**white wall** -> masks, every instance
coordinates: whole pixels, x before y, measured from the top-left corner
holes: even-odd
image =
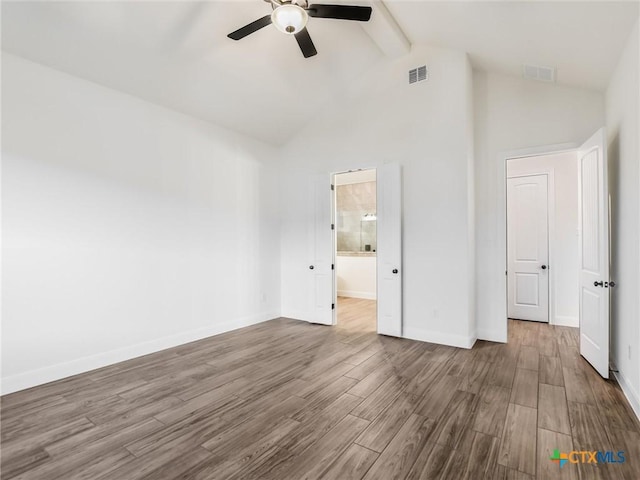
[[[473,242],[469,242],[470,229],[469,212],[471,186],[468,179],[470,109],[467,88],[471,73],[465,53],[439,49],[414,48],[410,55],[394,60],[385,59],[369,71],[320,116],[314,120],[284,148],[282,163],[283,174],[282,189],[283,220],[282,243],[282,307],[284,316],[304,318],[308,300],[305,291],[309,276],[308,219],[311,215],[306,200],[310,173],[327,173],[377,166],[387,162],[399,162],[402,168],[403,196],[403,331],[405,336],[453,345],[470,346],[474,340],[472,330],[473,295],[466,283],[472,271]],[[430,79],[423,83],[408,85],[408,69],[427,63]]]
[[[337,293],[339,296],[368,299],[372,300],[376,299],[376,256],[363,256],[337,255],[336,260]]]
[[[507,174],[511,177],[547,173],[554,181],[554,189],[549,192],[553,199],[553,203],[549,212],[549,267],[550,290],[554,290],[554,301],[550,306],[549,324],[579,327],[578,278],[579,258],[578,243],[578,179],[577,156],[574,151],[558,154],[507,160]]]
[[[508,152],[549,145],[569,144],[578,145],[582,143],[604,124],[604,97],[603,93],[546,84],[497,74],[474,72],[475,161],[476,239],[476,279],[477,291],[476,314],[478,338],[496,341],[506,341],[506,275],[505,160]]]
[[[611,292],[612,318],[611,341],[611,356],[619,371],[618,378],[640,418],[640,328],[639,324],[640,308],[640,210],[640,152],[639,139],[640,135],[639,54],[639,43],[638,22],[620,59],[606,93],[606,123],[608,135],[609,177],[611,202],[612,254],[611,277],[617,284]]]
[[[2,201],[3,300],[2,305],[2,391],[6,393],[280,315],[279,228],[276,173],[269,166],[273,151],[266,145],[135,98],[4,53],[2,57]]]

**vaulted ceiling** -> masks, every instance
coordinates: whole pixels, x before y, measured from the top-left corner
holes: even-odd
[[[638,16],[639,2],[591,1],[554,1],[398,2],[388,2],[388,7],[412,42],[461,50],[469,53],[475,68],[521,76],[523,63],[557,67],[557,80],[560,84],[597,90],[605,89]]]
[[[339,96],[343,88],[362,76],[373,65],[387,60],[382,50],[358,22],[311,18],[308,26],[319,54],[304,60],[294,39],[268,27],[238,42],[228,39],[225,34],[270,12],[270,5],[260,0],[239,1],[170,2],[2,2],[2,50],[258,138],[273,144],[283,144],[314,116],[328,100]],[[638,2],[443,2],[387,0],[385,4],[408,39],[415,44],[427,44],[469,52],[475,68],[520,76],[523,62],[557,67],[558,83],[584,88],[603,90],[638,15]],[[357,1],[334,0],[326,3],[365,3]]]

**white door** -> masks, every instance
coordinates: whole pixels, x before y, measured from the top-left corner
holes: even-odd
[[[603,127],[583,144],[578,152],[579,182],[580,233],[579,262],[580,354],[606,379],[609,375],[609,239],[607,161],[605,145],[605,132]]]
[[[333,243],[331,192],[330,174],[322,174],[314,177],[310,190],[312,207],[312,214],[310,220],[310,261],[308,266],[310,291],[312,309],[310,321],[314,323],[333,325],[334,294],[332,265],[334,248]]]
[[[548,235],[548,196],[547,175],[532,175],[527,176],[508,178],[507,183],[508,290],[508,317],[515,319],[548,322],[549,314]]]
[[[402,205],[401,200],[401,173],[399,164],[387,164],[377,169],[377,280],[377,330],[379,334],[394,336],[402,336],[402,309],[401,228]]]

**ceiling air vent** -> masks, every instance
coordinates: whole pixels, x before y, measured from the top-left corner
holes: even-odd
[[[419,67],[409,70],[409,84],[413,84],[422,81],[426,81],[428,78],[428,73],[426,65],[424,65]]]
[[[528,65],[524,64],[523,67],[523,77],[526,79],[536,80],[546,82],[555,82],[556,72],[554,67],[532,65]]]

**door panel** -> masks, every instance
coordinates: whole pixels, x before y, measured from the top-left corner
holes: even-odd
[[[378,317],[377,330],[380,335],[402,336],[402,310],[401,225],[402,210],[401,201],[401,173],[399,164],[387,164],[377,169],[377,243],[378,247],[377,256],[377,299]]]
[[[599,129],[578,151],[579,169],[580,245],[579,249],[580,261],[579,289],[580,319],[580,353],[604,378],[608,378],[609,349],[609,238],[607,164],[604,129]]]
[[[508,178],[507,183],[508,281],[508,318],[548,322],[548,298],[549,294],[548,261],[548,204],[547,175],[534,175],[530,176]]]
[[[333,274],[331,267],[333,260],[333,231],[331,227],[332,216],[331,211],[331,186],[329,174],[321,174],[313,178],[310,190],[312,197],[313,213],[310,217],[311,246],[309,271],[310,279],[310,285],[309,290],[312,297],[312,303],[311,322],[329,325],[333,324],[333,313],[332,304],[334,303]]]
[[[515,286],[516,290],[515,295],[515,304],[520,305],[538,306],[540,302],[538,289],[539,283],[539,274],[535,274],[516,272]]]

